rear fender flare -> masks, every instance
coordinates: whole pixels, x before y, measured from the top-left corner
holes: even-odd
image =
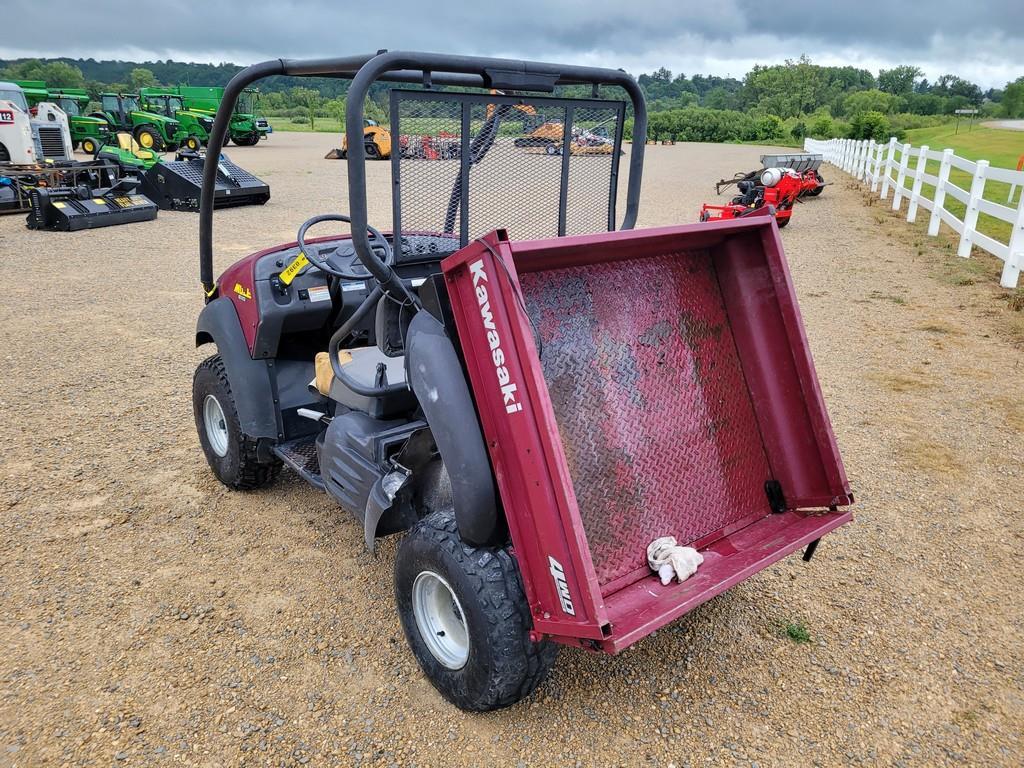
[[[450,479],[456,521],[460,536],[467,543],[477,547],[502,544],[507,536],[507,524],[498,506],[494,478],[479,420],[459,358],[441,323],[427,311],[420,311],[411,320],[406,341],[407,379],[421,407]]]
[[[197,321],[195,341],[197,347],[210,343],[215,344],[222,359],[229,380],[242,431],[250,437],[276,440],[279,436],[275,399],[271,374],[267,361],[252,359],[235,308],[228,297],[220,297],[208,303],[201,312]]]

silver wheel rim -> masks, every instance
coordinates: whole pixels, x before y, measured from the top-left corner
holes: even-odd
[[[204,401],[203,410],[203,418],[208,441],[215,454],[220,457],[224,457],[228,450],[229,438],[225,415],[219,402],[214,395],[207,395]]]
[[[447,668],[457,670],[465,666],[469,656],[469,637],[461,605],[453,590],[444,578],[432,571],[423,571],[415,579],[412,591],[412,606],[417,628],[425,644],[435,658]]]

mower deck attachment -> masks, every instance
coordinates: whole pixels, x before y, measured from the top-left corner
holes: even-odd
[[[537,631],[568,643],[615,653],[749,576],[851,520],[851,514],[837,509],[853,502],[814,371],[777,230],[764,215],[734,221],[511,243],[500,230],[452,255],[442,263],[469,375]],[[704,562],[688,581],[663,586],[646,564],[646,545],[668,535],[703,552]]]
[[[172,161],[161,161],[148,170],[140,174],[140,190],[165,210],[188,211],[198,211],[200,206],[204,157],[179,153],[178,158]],[[269,185],[232,162],[222,154],[217,164],[217,173],[214,198],[215,209],[247,205],[263,205],[271,198]]]
[[[74,231],[155,220],[157,216],[157,206],[145,196],[126,189],[91,190],[85,186],[77,188],[36,188],[30,192],[31,210],[27,218],[27,225],[29,229],[56,231]]]

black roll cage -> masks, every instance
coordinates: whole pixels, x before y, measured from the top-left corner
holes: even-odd
[[[348,136],[363,136],[364,102],[371,85],[377,81],[476,88],[551,93],[557,85],[592,85],[595,99],[600,85],[621,86],[631,98],[634,113],[633,148],[630,154],[625,213],[619,229],[633,229],[637,218],[647,124],[645,99],[636,81],[622,70],[543,63],[483,57],[400,51],[379,51],[375,54],[304,60],[275,59],[252,65],[238,72],[226,86],[210,134],[209,147],[222,147],[238,97],[247,86],[268,76],[328,77],[352,80],[347,96],[345,129]],[[381,286],[382,291],[401,301],[419,305],[418,299],[391,268],[372,252],[367,232],[368,216],[366,197],[366,157],[362,141],[349,142],[347,164],[352,241],[356,256]],[[214,294],[212,222],[218,162],[205,162],[200,210],[200,278],[208,301]]]

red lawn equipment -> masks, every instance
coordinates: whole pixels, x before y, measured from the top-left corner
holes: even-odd
[[[762,168],[748,172],[736,174],[733,178],[721,180],[715,184],[716,194],[721,194],[723,189],[736,184],[739,193],[726,205],[704,204],[700,214],[700,221],[740,218],[762,208],[767,208],[774,213],[779,227],[785,227],[791,218],[793,207],[798,200],[806,196],[816,197],[824,190],[825,183],[818,170],[822,161],[822,155],[810,154],[762,155]]]
[[[390,90],[391,136],[431,136],[459,147],[447,163],[392,153],[392,232],[382,233],[368,224],[365,147],[354,143],[347,156],[350,216],[329,213],[303,222],[294,241],[262,250],[237,262],[214,281],[212,241],[214,166],[206,165],[200,222],[200,274],[207,301],[197,323],[196,342],[218,347],[194,374],[193,403],[200,444],[215,475],[234,490],[264,487],[286,466],[358,517],[371,550],[378,536],[405,531],[393,569],[396,606],[408,643],[427,678],[450,702],[471,711],[498,709],[529,695],[549,671],[561,644],[614,654],[801,547],[809,560],[821,536],[850,521],[851,496],[813,367],[781,244],[766,208],[740,220],[636,230],[647,115],[637,83],[622,71],[441,54],[385,52],[376,55],[304,62],[276,60],[243,69],[228,85],[209,141],[220,146],[237,96],[258,78],[275,75],[351,77],[345,120],[348,135],[360,135],[365,96],[377,80],[413,84]],[[517,131],[524,105],[565,126],[607,124],[613,151],[600,155],[522,153],[529,126]],[[672,536],[700,566],[688,580],[662,583],[646,550]],[[620,150],[627,102],[598,98],[609,85],[621,88],[632,102],[634,130],[620,231],[616,231]],[[545,97],[562,85],[586,86],[592,99]],[[308,236],[322,222],[350,223],[351,234]]]

